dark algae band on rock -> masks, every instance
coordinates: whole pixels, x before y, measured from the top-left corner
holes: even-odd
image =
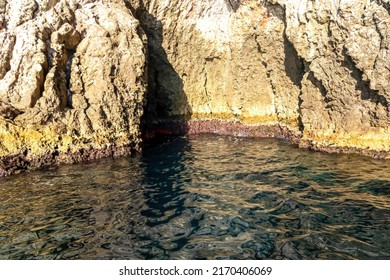
[[[231,136],[251,138],[277,138],[289,140],[293,143],[298,144],[299,142],[300,136],[292,132],[287,128],[277,124],[261,125],[247,125],[237,121],[215,120],[191,120],[187,121],[173,120],[161,120],[152,127],[144,131],[143,135],[145,142],[158,136],[179,136],[201,134],[211,134],[227,136]]]
[[[332,152],[355,152],[375,157],[388,158],[390,149],[390,80],[389,59],[390,45],[388,1],[346,1],[224,0],[186,1],[116,0],[97,1],[56,0],[16,1],[0,0],[0,175],[9,174],[17,171],[55,163],[76,161],[139,150],[142,136],[141,129],[149,132],[144,138],[163,132],[181,133],[183,129],[189,133],[204,132],[248,136],[271,136],[288,138],[303,147]],[[186,120],[174,132],[174,126],[164,127],[160,121]]]

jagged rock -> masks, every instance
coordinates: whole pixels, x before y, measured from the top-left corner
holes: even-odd
[[[302,144],[323,150],[344,150],[349,148],[360,149],[362,153],[369,153],[375,151],[389,151],[390,147],[389,136],[390,121],[389,108],[390,87],[389,48],[390,42],[388,25],[390,20],[389,11],[390,6],[389,1],[378,0],[374,1],[306,1],[275,1],[285,5],[286,13],[286,34],[299,54],[304,60],[306,67],[302,82],[301,107],[300,105],[303,134]]]
[[[299,83],[302,65],[294,49],[284,36],[284,10],[278,5],[263,5],[258,1],[229,1],[225,0],[189,1],[177,1],[163,2],[134,0],[130,1],[141,24],[149,38],[149,79],[151,91],[148,97],[147,118],[149,123],[158,119],[218,119],[242,122],[249,125],[256,124],[274,125],[281,123],[298,133],[298,123]],[[287,66],[284,61],[291,62]]]
[[[22,112],[17,109],[11,105],[9,104],[3,103],[5,102],[0,101],[0,116],[1,116],[5,119],[7,119],[14,120],[17,116],[21,114]]]
[[[149,0],[66,0],[8,1],[0,0],[0,159],[0,173],[4,174],[47,163],[82,160],[118,153],[126,153],[139,146],[141,115],[146,131],[165,122],[174,124],[171,130],[158,126],[159,131],[170,133],[175,129],[185,132],[219,132],[247,136],[269,136],[288,137],[303,146],[325,151],[356,152],[378,157],[390,157],[390,124],[389,101],[390,96],[389,39],[390,4],[388,0],[353,1],[221,0],[192,1],[188,0],[153,1]],[[142,108],[146,101],[145,115]]]
[[[390,143],[389,139],[390,131],[389,96],[390,83],[389,52],[389,0],[357,1],[316,1],[312,0],[292,1],[279,0],[261,1],[248,0],[234,1],[235,9],[231,5],[232,1],[223,0],[193,1],[141,1],[135,0],[131,2],[136,14],[149,37],[150,61],[149,79],[151,83],[146,114],[147,121],[167,118],[199,120],[214,119],[244,123],[248,125],[278,125],[286,128],[297,137],[301,137],[300,146],[327,151],[357,152],[377,157],[389,157]]]
[[[138,22],[122,1],[49,1],[0,1],[0,10],[4,10],[0,35],[0,88],[0,171],[3,175],[32,167],[61,162],[72,162],[116,154],[128,153],[139,148],[140,140],[139,124],[142,113],[147,80],[146,71],[146,40]]]

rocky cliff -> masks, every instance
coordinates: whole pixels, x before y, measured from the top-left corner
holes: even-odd
[[[151,86],[148,108],[154,115],[148,119],[162,122],[173,119],[190,119],[186,128],[189,132],[206,131],[242,135],[279,136],[291,138],[302,146],[324,151],[355,152],[377,157],[389,157],[390,141],[389,103],[390,77],[389,50],[390,1],[381,0],[362,1],[358,0],[346,1],[341,0],[327,1],[306,0],[286,1],[281,0],[265,1],[243,0],[169,1],[143,1],[133,0],[132,5],[136,14],[149,38],[150,60],[149,82]]]
[[[389,111],[390,91],[390,48],[390,2],[381,0],[373,1],[353,1],[278,1],[286,10],[286,35],[303,60],[306,67],[301,84],[300,107],[303,136],[301,143],[323,150],[358,150],[364,154],[388,157],[388,153],[380,153],[380,151],[389,151],[390,119]]]
[[[139,148],[140,138],[139,122],[142,115],[147,78],[146,69],[146,38],[137,21],[122,1],[75,1],[31,0],[6,1],[0,0],[0,114],[0,175],[4,175],[33,167],[62,162],[75,162],[115,154],[124,154]]]
[[[390,4],[388,0],[347,1],[341,0],[326,1],[306,0],[287,1],[281,0],[147,0],[67,1],[63,0],[9,1],[0,0],[0,171],[2,175],[46,164],[77,161],[115,154],[124,154],[140,148],[140,123],[147,137],[156,133],[185,133],[210,132],[248,136],[271,136],[288,138],[304,147],[327,151],[357,152],[377,157],[390,157],[390,122],[389,107],[390,81],[389,46]]]

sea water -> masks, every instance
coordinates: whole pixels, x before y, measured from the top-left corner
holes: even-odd
[[[53,167],[0,179],[0,259],[390,259],[390,160],[377,160],[361,156],[344,154],[327,154],[300,149],[279,139],[249,139],[208,135],[185,137],[170,138],[144,148],[143,152],[135,156],[95,161],[82,164]]]

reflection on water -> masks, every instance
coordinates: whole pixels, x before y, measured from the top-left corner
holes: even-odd
[[[390,162],[351,155],[330,155],[301,150],[279,140],[271,139],[255,140],[213,136],[196,136],[188,138],[175,138],[146,149],[143,154],[131,158],[109,159],[80,165],[64,166],[0,179],[0,259],[390,259]]]

